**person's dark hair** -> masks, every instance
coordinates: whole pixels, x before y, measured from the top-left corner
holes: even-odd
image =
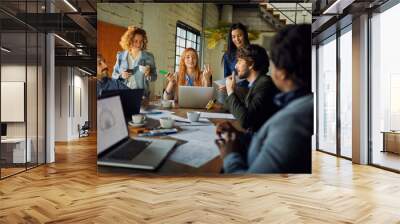
[[[264,75],[268,72],[269,66],[269,59],[268,55],[266,51],[263,47],[253,44],[249,44],[251,45],[247,45],[247,47],[240,49],[238,49],[237,54],[237,58],[243,59],[250,63],[253,63],[253,69],[263,75]]]
[[[232,31],[238,29],[242,30],[243,32],[245,45],[249,45],[250,43],[246,26],[245,26],[241,23],[235,23],[230,26],[229,34],[228,32],[227,49],[226,53],[227,55],[229,60],[233,61],[235,59],[236,55],[237,48],[232,39]]]
[[[307,24],[303,24],[299,25],[288,25],[278,32],[273,38],[271,42],[271,60],[277,68],[285,70],[287,73],[288,78],[295,82],[300,87],[304,87],[311,91],[311,25]]]

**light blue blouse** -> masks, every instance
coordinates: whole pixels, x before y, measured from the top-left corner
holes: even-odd
[[[114,67],[112,77],[115,79],[119,79],[125,83],[123,84],[128,84],[130,80],[126,80],[121,77],[122,72],[128,69],[132,69],[134,74],[130,77],[135,84],[136,89],[144,89],[145,95],[149,96],[150,92],[149,87],[149,82],[157,80],[157,72],[154,57],[151,53],[146,51],[142,51],[140,57],[134,63],[130,65],[128,61],[128,55],[129,55],[128,51],[122,51],[117,53],[116,63]],[[150,67],[150,74],[149,79],[145,77],[144,73],[139,70],[139,64],[144,66],[149,65]]]

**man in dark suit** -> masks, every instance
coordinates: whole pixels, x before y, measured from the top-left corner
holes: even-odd
[[[102,92],[105,91],[110,90],[129,89],[124,83],[119,80],[113,79],[109,77],[107,64],[106,64],[104,59],[101,54],[97,54],[97,97],[101,97]]]
[[[258,45],[248,45],[246,48],[238,49],[237,56],[237,63],[235,68],[239,79],[246,79],[249,83],[249,89],[247,93],[244,97],[239,93],[234,75],[232,75],[226,79],[226,86],[228,97],[226,98],[224,107],[229,110],[240,123],[243,128],[255,133],[279,108],[273,103],[273,98],[279,91],[275,86],[270,76],[266,75],[269,67],[269,59],[265,49]]]
[[[238,140],[243,138],[243,134],[236,129],[229,123],[226,122],[218,125],[217,130],[217,134],[220,138],[216,142],[220,150],[223,161],[223,168],[225,173],[311,173],[311,139],[313,132],[313,95],[311,92],[311,25],[307,24],[300,25],[289,25],[278,32],[271,42],[271,46],[272,78],[275,84],[282,92],[277,95],[274,100],[281,109],[275,114],[262,126],[258,132],[251,137],[248,142],[244,143]]]

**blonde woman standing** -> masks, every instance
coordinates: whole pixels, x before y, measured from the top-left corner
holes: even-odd
[[[125,83],[129,88],[134,89],[144,89],[145,96],[150,96],[149,86],[149,82],[157,79],[156,67],[154,57],[150,52],[146,51],[148,41],[147,36],[145,30],[131,25],[121,38],[120,45],[124,51],[118,52],[117,57],[116,63],[114,67],[112,77],[115,79],[119,79]]]

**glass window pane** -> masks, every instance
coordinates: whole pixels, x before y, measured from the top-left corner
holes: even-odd
[[[178,51],[178,55],[181,56],[184,50],[184,48],[179,47]]]
[[[27,48],[26,41],[27,36],[25,32],[7,33],[1,33],[1,44],[7,51],[1,50],[1,99],[0,110],[4,116],[1,116],[1,121],[3,125],[6,124],[6,134],[2,134],[8,139],[12,140],[16,143],[8,144],[2,144],[1,151],[0,168],[1,166],[1,178],[26,170],[26,162],[31,162],[32,154],[30,150],[31,141],[26,138],[26,131],[27,125],[25,117],[26,104],[25,103],[26,81],[26,70],[28,69],[26,60],[27,56]],[[3,96],[9,96],[6,98]]]
[[[352,34],[351,30],[340,37],[340,66],[341,70],[340,73],[340,119],[341,123],[340,127],[341,141],[341,145],[340,149],[341,151],[341,155],[351,158],[352,156]]]
[[[332,153],[336,153],[336,40],[333,40],[328,43],[319,47],[318,62],[319,66],[318,77],[319,75],[318,92],[318,107],[319,119],[318,126],[319,124],[318,132],[318,145],[319,149]]]
[[[179,46],[181,47],[185,47],[185,40],[181,38],[179,38]]]
[[[398,56],[398,52],[400,52],[400,45],[397,43],[400,38],[400,32],[394,27],[398,27],[398,21],[400,21],[400,3],[382,13],[376,14],[371,18],[371,29],[372,33],[371,42],[372,47],[371,62],[372,69],[371,76],[371,119],[372,123],[371,127],[372,139],[372,163],[400,171],[400,155],[395,153],[400,148],[395,139],[400,139],[400,132],[393,133],[390,131],[400,131],[400,122],[399,103],[400,89],[399,85],[400,75],[400,70]],[[381,132],[388,132],[384,134]]]
[[[37,89],[38,73],[38,37],[38,33],[27,33],[28,52],[27,73],[27,79],[26,83],[27,93],[27,109],[27,128],[28,148],[30,151],[27,165],[29,169],[30,168],[36,166],[38,162],[37,160],[38,156],[38,150],[37,133],[38,129],[37,122],[38,122],[37,117],[38,116],[37,111],[38,100],[37,95],[38,87]]]
[[[186,31],[182,29],[181,30],[181,37],[186,38]]]

